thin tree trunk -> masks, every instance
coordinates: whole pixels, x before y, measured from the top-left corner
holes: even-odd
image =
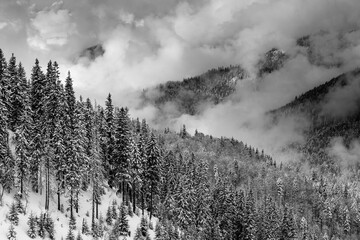
[[[95,212],[95,193],[93,188],[92,205],[92,223],[91,227],[92,231],[94,230],[95,218],[94,216]]]
[[[58,211],[62,210],[61,209],[61,186],[59,182],[58,189],[58,193],[57,191],[58,199]]]
[[[73,190],[71,190],[70,197],[70,217],[72,220],[73,216]]]
[[[141,196],[142,200],[142,214],[144,217],[144,210],[145,206],[144,199],[144,194],[142,191],[142,198]]]
[[[150,219],[151,221],[153,210],[153,186],[151,186],[151,190],[150,205]]]
[[[79,210],[79,201],[78,203],[79,199],[78,201],[79,192],[77,190],[76,196],[76,200],[75,209],[77,214]]]
[[[48,209],[48,205],[47,205],[48,203],[47,198],[48,200],[47,196],[48,198],[48,182],[47,184],[48,178],[47,176],[48,172],[46,168],[45,176],[45,208],[46,212]],[[47,168],[49,167],[45,167]]]
[[[135,214],[136,208],[136,183],[134,182],[133,186],[133,190],[132,195],[133,193],[132,201],[133,207],[133,211]]]
[[[98,205],[99,205],[98,201],[94,202],[96,203],[96,216],[97,220],[99,217],[98,214],[99,216],[98,211]]]
[[[23,174],[21,174],[20,187],[20,198],[22,198],[23,192]]]
[[[122,200],[124,204],[125,201],[125,182],[123,178],[122,185],[122,192],[123,196],[122,194]]]
[[[39,168],[39,177],[38,182],[39,192],[41,196],[42,194],[42,171],[40,166]]]

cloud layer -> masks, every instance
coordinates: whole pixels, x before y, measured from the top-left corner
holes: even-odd
[[[169,119],[160,125],[171,124],[176,130],[183,123],[187,124],[190,131],[196,129],[218,136],[223,135],[236,137],[259,147],[273,149],[290,140],[302,141],[301,129],[305,122],[290,120],[281,124],[281,128],[268,128],[265,112],[283,105],[301,93],[345,71],[351,70],[360,63],[359,18],[360,1],[356,0],[333,1],[329,0],[220,0],[181,1],[177,0],[155,0],[150,2],[146,0],[110,0],[106,1],[86,0],[72,1],[24,0],[22,1],[1,1],[0,6],[0,43],[6,51],[13,51],[20,59],[24,59],[28,70],[32,64],[36,55],[44,66],[48,60],[53,59],[59,62],[64,73],[71,69],[77,93],[103,102],[108,92],[112,92],[116,104],[130,106],[134,115],[152,119],[156,119],[158,112],[153,106],[138,109],[138,98],[142,90],[170,80],[179,80],[202,73],[213,67],[241,64],[249,72],[250,77],[242,83],[235,95],[228,102],[208,108],[201,116],[184,116],[174,119]],[[256,71],[255,66],[264,53],[274,47],[281,49],[291,56],[283,68],[258,81],[255,76]],[[325,66],[308,60],[308,49],[296,45],[296,39],[306,35],[314,35],[312,42],[321,62],[341,62],[340,65]],[[103,45],[106,54],[91,61],[79,58],[81,50],[99,43]]]

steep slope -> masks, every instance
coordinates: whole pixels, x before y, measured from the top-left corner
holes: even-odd
[[[309,124],[307,129],[303,129],[306,141],[302,146],[297,146],[305,155],[310,162],[318,164],[323,164],[325,159],[329,163],[334,163],[334,157],[328,152],[335,138],[343,139],[345,147],[349,147],[353,141],[357,139],[360,135],[360,104],[360,96],[357,94],[360,86],[360,70],[357,69],[353,71],[339,76],[297,97],[291,102],[280,108],[269,112],[275,122],[281,118],[290,117],[296,115],[300,115],[308,119]]]
[[[199,113],[203,104],[217,104],[225,99],[235,91],[237,82],[245,78],[247,74],[244,69],[239,66],[232,66],[228,67],[221,67],[217,69],[213,69],[199,76],[186,79],[182,81],[170,81],[164,84],[159,85],[152,89],[148,89],[143,92],[143,101],[154,104],[156,106],[161,109],[163,107],[167,104],[172,104],[177,108],[180,113],[186,113],[192,115]]]

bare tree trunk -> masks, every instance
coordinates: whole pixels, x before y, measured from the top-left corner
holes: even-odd
[[[74,218],[73,217],[73,190],[71,190],[70,197],[70,219]]]
[[[58,211],[62,210],[61,209],[61,186],[59,182],[58,189],[58,193],[57,191],[58,199]]]
[[[141,196],[142,200],[142,214],[144,217],[144,211],[145,205],[144,198],[144,194],[142,191],[142,198]]]
[[[98,205],[99,205],[98,201],[94,202],[96,203],[96,217],[98,220],[99,216],[97,215],[99,215],[98,211],[99,213],[98,209]]]
[[[136,184],[134,181],[132,195],[133,195],[132,199],[133,209],[134,214],[136,210]]]
[[[94,190],[93,188],[92,205],[92,219],[91,223],[92,221],[91,227],[92,231],[94,230],[95,218],[94,216],[95,212],[95,195]]]
[[[151,191],[150,195],[151,193],[150,202],[150,220],[151,220],[153,212],[153,186],[151,186]]]

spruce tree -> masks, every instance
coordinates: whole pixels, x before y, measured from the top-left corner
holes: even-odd
[[[112,224],[112,218],[113,220],[112,215],[111,207],[109,206],[107,210],[106,217],[106,223],[111,226]]]
[[[66,240],[75,240],[75,236],[74,236],[72,228],[69,228],[68,235],[67,233]]]
[[[125,236],[128,234],[129,228],[128,222],[126,214],[126,212],[124,204],[122,204],[120,209],[120,213],[114,225],[113,232],[114,235],[117,236]]]
[[[54,222],[52,218],[47,214],[45,220],[45,229],[48,234],[48,237],[51,239],[55,239],[55,235]]]
[[[13,225],[17,226],[19,222],[18,212],[16,206],[14,202],[11,205],[10,210],[8,216],[8,218]]]
[[[87,221],[85,219],[84,217],[82,224],[82,232],[81,230],[82,234],[87,235],[90,233]]]
[[[42,160],[44,153],[43,151],[45,147],[44,141],[45,117],[45,110],[44,106],[45,102],[45,97],[46,81],[45,76],[42,71],[38,61],[36,58],[35,65],[32,69],[31,78],[31,93],[30,97],[32,118],[33,126],[31,139],[32,139],[31,149],[32,149],[31,155],[32,161],[30,168],[31,183],[34,191],[37,192],[42,190],[42,185],[40,180],[42,175],[41,168]]]
[[[2,98],[3,92],[0,92],[0,184],[3,189],[7,189],[9,190],[12,184],[13,172],[14,168],[8,163],[11,163],[11,156],[9,153],[9,145],[8,140],[7,121],[8,121],[7,114],[7,110]],[[0,205],[2,202],[2,195],[0,195]],[[1,70],[1,58],[0,60],[0,72]],[[2,52],[0,50],[0,58]]]
[[[160,179],[160,151],[154,134],[152,132],[148,143],[146,149],[147,162],[145,167],[146,175],[146,180],[149,181],[150,189],[150,219],[151,219],[153,212],[153,201],[154,197],[157,192]]]
[[[282,240],[286,240],[295,238],[295,228],[291,211],[287,206],[285,206],[284,211],[284,213],[282,221],[280,228],[280,234],[279,239]]]
[[[41,213],[39,218],[37,219],[37,223],[38,235],[39,237],[44,238],[46,233],[45,224],[45,214]]]
[[[114,157],[113,168],[115,172],[115,179],[117,183],[121,185],[123,196],[123,202],[127,201],[127,185],[130,178],[130,164],[132,160],[132,147],[130,127],[130,121],[127,110],[122,107],[116,114],[115,146],[114,153]]]
[[[76,228],[76,220],[75,216],[70,216],[69,224],[69,228],[71,228],[73,230],[77,229]]]
[[[29,229],[27,231],[28,236],[33,239],[37,237],[36,225],[37,223],[36,224],[36,219],[32,212],[31,213],[30,215],[27,224],[28,222]]]
[[[16,236],[17,235],[15,229],[14,230],[14,226],[15,225],[11,224],[9,230],[7,234],[7,239],[10,240],[15,240],[17,239]]]
[[[20,181],[20,198],[26,189],[26,184],[28,181],[30,172],[28,171],[31,167],[32,159],[31,155],[33,150],[32,147],[32,140],[33,124],[31,116],[31,112],[30,103],[26,92],[24,92],[23,100],[23,104],[24,109],[19,117],[17,124],[15,124],[15,144],[16,162],[18,173],[18,177]]]
[[[65,180],[67,183],[67,187],[70,193],[70,197],[69,201],[70,207],[70,219],[74,218],[73,210],[76,203],[76,197],[80,189],[81,183],[81,165],[80,167],[81,159],[81,154],[83,153],[81,143],[79,142],[77,128],[76,117],[75,113],[76,109],[76,101],[74,93],[72,79],[69,72],[66,79],[65,90],[65,101],[66,109],[65,116],[66,114],[65,125],[66,130],[65,135],[66,140],[65,143],[65,157],[66,173]]]
[[[82,240],[82,237],[80,231],[79,231],[77,235],[76,240]]]
[[[21,114],[22,108],[18,105],[16,97],[17,97],[21,94],[20,90],[20,86],[21,87],[19,83],[18,72],[16,61],[16,58],[13,53],[8,63],[6,73],[7,73],[6,77],[8,78],[9,93],[9,97],[8,114],[10,122],[9,126],[10,130],[14,131],[15,127],[15,124],[17,124],[18,119]]]
[[[10,97],[10,89],[9,80],[7,76],[7,63],[3,53],[2,49],[0,49],[0,101],[3,102],[5,109],[6,109],[4,117],[8,117],[8,113],[7,109],[9,109],[9,105],[7,105],[11,102],[9,101]]]
[[[112,102],[111,94],[109,92],[109,94],[105,103],[105,108],[104,117],[105,121],[104,132],[103,131],[104,137],[104,143],[106,147],[105,146],[104,153],[104,167],[106,172],[109,177],[109,183],[110,187],[114,186],[115,177],[114,162],[114,155],[113,157],[115,145],[114,126],[114,108]]]

